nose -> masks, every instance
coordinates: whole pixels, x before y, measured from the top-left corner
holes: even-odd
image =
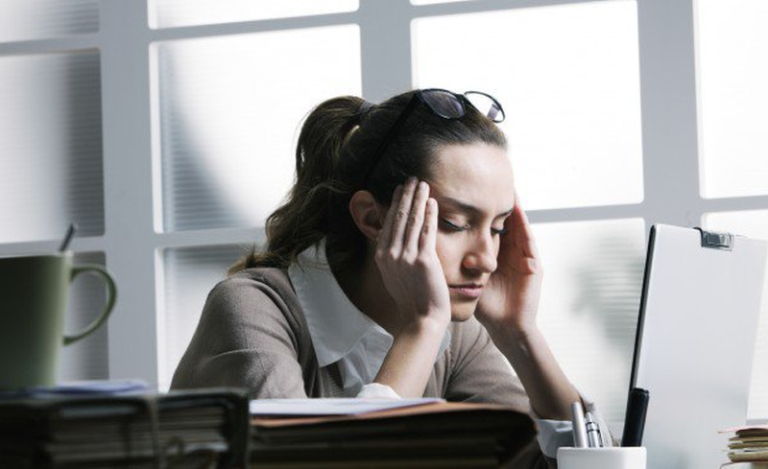
[[[491,273],[495,271],[497,267],[497,263],[498,245],[493,235],[489,232],[483,234],[479,234],[473,238],[472,244],[464,256],[463,264],[466,269],[480,273]]]

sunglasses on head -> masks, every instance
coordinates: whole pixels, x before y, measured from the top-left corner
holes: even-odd
[[[459,94],[443,89],[434,88],[415,91],[408,103],[399,116],[372,156],[370,168],[365,177],[363,187],[367,186],[371,175],[385,151],[415,108],[420,103],[425,104],[433,114],[447,120],[456,120],[465,116],[468,104],[474,108],[483,115],[496,123],[502,122],[505,116],[502,106],[497,100],[488,94],[477,91],[469,91]]]

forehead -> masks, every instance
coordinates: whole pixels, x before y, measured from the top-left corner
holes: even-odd
[[[513,208],[515,200],[515,191],[512,167],[505,150],[496,146],[478,143],[469,145],[451,145],[440,148],[436,153],[436,158],[431,170],[430,179],[431,195],[440,203],[442,198],[452,198],[476,207],[489,214],[500,213]]]

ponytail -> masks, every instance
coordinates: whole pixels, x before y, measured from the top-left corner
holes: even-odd
[[[266,222],[267,248],[258,252],[255,246],[247,256],[240,260],[229,269],[230,275],[246,268],[257,267],[270,267],[287,268],[302,251],[315,244],[328,234],[329,223],[328,210],[329,199],[332,193],[341,190],[333,177],[343,147],[352,131],[360,122],[362,115],[361,108],[365,101],[358,97],[347,96],[330,99],[320,104],[308,115],[300,133],[295,156],[296,180],[285,203],[269,216]]]

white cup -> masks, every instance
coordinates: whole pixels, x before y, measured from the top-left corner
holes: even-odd
[[[646,447],[640,447],[580,448],[566,447],[562,447],[558,449],[557,456],[558,465],[559,469],[646,469]]]

